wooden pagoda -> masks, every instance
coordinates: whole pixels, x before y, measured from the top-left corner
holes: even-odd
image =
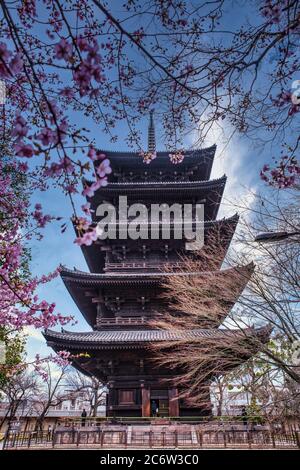
[[[91,329],[87,332],[52,331],[48,330],[43,333],[48,343],[55,351],[67,350],[76,355],[87,353],[74,360],[74,366],[82,372],[97,377],[108,387],[107,402],[107,415],[114,417],[149,417],[157,412],[161,416],[200,416],[210,414],[210,406],[192,407],[178,397],[178,389],[167,378],[171,378],[174,371],[163,370],[153,363],[150,345],[155,342],[177,340],[176,333],[155,329],[149,323],[155,315],[163,314],[169,306],[161,299],[162,283],[166,276],[177,275],[181,257],[185,252],[185,240],[151,240],[117,239],[98,240],[90,246],[81,246],[90,272],[63,269],[61,275],[63,282]],[[221,265],[235,230],[238,220],[237,214],[228,219],[216,220],[227,177],[209,180],[216,148],[212,146],[206,149],[187,151],[182,163],[175,165],[170,161],[169,152],[157,152],[157,158],[146,166],[139,153],[103,151],[109,159],[113,170],[107,186],[100,188],[90,200],[92,209],[96,210],[99,203],[106,201],[116,205],[119,195],[127,196],[128,203],[141,202],[147,205],[155,202],[171,204],[175,202],[194,204],[204,202],[205,212],[204,232],[206,245],[210,243],[210,236],[216,229],[221,234],[215,256],[219,256],[216,277],[229,275],[233,268],[221,270]],[[218,321],[206,322],[200,329],[184,332],[190,340],[207,336],[218,339],[229,332],[219,328],[223,318]],[[235,267],[240,279],[241,290],[245,287],[253,266]],[[244,332],[248,338],[258,337],[264,341],[268,339],[269,332],[268,328],[251,329]],[[149,151],[155,151],[155,139],[153,121],[151,117],[148,139]],[[200,273],[187,272],[180,275],[192,276]],[[236,363],[241,363],[249,357],[242,356]],[[209,403],[209,384],[207,384],[207,402]],[[167,262],[168,272],[163,270]],[[94,211],[93,222],[97,222]],[[229,334],[241,334],[233,331]]]

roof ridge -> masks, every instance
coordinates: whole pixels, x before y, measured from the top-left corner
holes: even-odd
[[[140,152],[140,150],[135,150],[137,151],[131,150],[126,150],[126,151],[103,149],[99,149],[100,152],[105,154],[107,151],[107,153],[116,154],[130,155],[134,155],[138,156]],[[198,152],[208,152],[212,150],[217,148],[216,144],[211,145],[211,146],[203,148],[192,148],[182,150],[185,152],[197,153]],[[157,155],[158,154],[163,153],[168,153],[166,154],[172,153],[172,150],[165,149],[163,150],[156,150]]]
[[[187,337],[192,338],[220,336],[221,335],[249,334],[252,336],[259,336],[261,335],[266,338],[271,334],[272,328],[271,324],[267,324],[256,328],[252,326],[244,328],[235,328],[231,329],[221,328],[216,329],[206,328],[202,328],[187,330],[178,330],[174,331],[165,329],[114,330],[98,330],[87,332],[75,332],[64,330],[66,331],[60,332],[49,329],[44,330],[43,334],[46,340],[53,338],[69,340],[70,341],[82,338],[88,338],[88,340],[91,344],[94,342],[101,346],[101,342],[106,343],[114,343],[123,342],[127,343],[134,342],[142,342],[168,340],[179,340]]]
[[[107,186],[101,188],[101,189],[105,189],[124,185],[125,186],[144,186],[154,184],[154,185],[159,184],[164,184],[185,185],[189,186],[194,185],[208,183],[214,184],[227,179],[227,175],[223,173],[222,177],[205,180],[185,181],[155,181],[127,182],[108,182]],[[94,182],[93,181],[86,178],[82,178],[83,182],[87,184],[91,184]]]
[[[222,274],[229,271],[239,270],[244,271],[250,271],[254,269],[254,265],[253,260],[245,265],[230,266],[224,269],[209,271],[182,272],[178,272],[170,273],[166,272],[152,273],[108,273],[93,273],[85,271],[70,269],[62,265],[61,276],[64,271],[68,274],[82,275],[86,277],[90,276],[94,278],[98,277],[101,279],[117,278],[118,276],[123,278],[130,277],[134,278],[137,277],[154,277],[158,278],[162,276],[177,275],[198,275],[207,273],[211,274],[216,273]]]

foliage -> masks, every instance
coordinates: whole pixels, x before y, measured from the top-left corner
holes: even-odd
[[[7,331],[8,328],[0,327],[0,342],[3,342],[5,346],[5,364],[0,363],[0,388],[2,388],[5,384],[12,376],[21,364],[24,359],[25,341],[25,337],[21,334],[12,334]]]

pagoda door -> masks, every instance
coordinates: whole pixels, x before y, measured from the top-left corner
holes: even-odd
[[[150,417],[150,389],[144,388],[142,388],[142,416],[145,417]]]
[[[177,388],[170,388],[168,392],[169,394],[169,416],[174,417],[179,416],[179,409],[178,392]]]

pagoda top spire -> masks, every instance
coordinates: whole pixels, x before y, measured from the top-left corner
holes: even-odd
[[[156,148],[155,129],[154,125],[154,121],[153,116],[154,116],[154,112],[152,109],[150,112],[150,116],[148,130],[148,151],[151,152],[155,152]]]

